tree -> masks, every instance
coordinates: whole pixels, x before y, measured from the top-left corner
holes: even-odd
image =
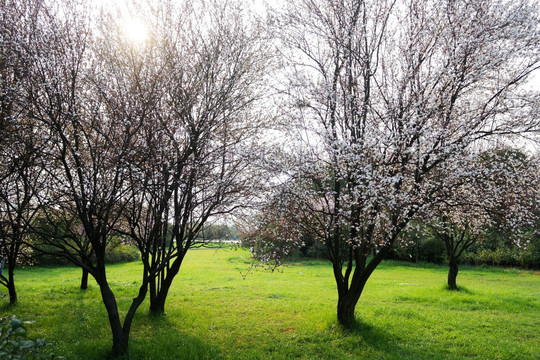
[[[40,191],[45,180],[41,166],[40,155],[42,143],[46,141],[36,129],[36,123],[28,115],[28,98],[24,91],[28,81],[27,68],[30,60],[25,55],[24,49],[35,40],[32,33],[40,7],[40,2],[20,3],[16,1],[5,1],[0,4],[0,41],[2,45],[0,52],[0,260],[2,269],[6,264],[7,274],[0,271],[0,283],[8,289],[10,303],[14,305],[17,301],[14,273],[16,266],[22,259],[25,247],[23,242],[28,233],[29,224],[38,212],[35,201],[36,193]]]
[[[520,241],[522,233],[535,225],[537,215],[534,211],[538,206],[537,187],[539,183],[534,159],[529,159],[522,152],[510,149],[496,149],[480,154],[467,164],[466,176],[445,180],[445,190],[441,192],[442,199],[431,209],[432,213],[424,216],[435,236],[444,242],[449,266],[448,281],[448,289],[458,290],[456,281],[460,256],[468,249],[486,236],[489,229],[494,228],[503,233],[518,246],[527,246]]]
[[[252,109],[260,94],[256,89],[264,69],[264,52],[257,41],[257,31],[244,21],[237,5],[209,1],[194,5],[165,2],[155,7],[134,7],[153,26],[146,42],[132,43],[123,31],[122,21],[112,12],[98,12],[82,3],[72,2],[48,7],[40,19],[36,46],[29,51],[33,87],[28,88],[32,99],[32,116],[52,138],[43,155],[50,181],[46,190],[40,192],[40,200],[53,206],[41,206],[46,226],[33,228],[39,236],[39,250],[65,257],[91,275],[99,286],[113,336],[113,354],[120,355],[127,351],[132,319],[150,289],[151,311],[163,312],[167,292],[187,250],[201,241],[195,239],[209,218],[230,212],[237,207],[256,177],[249,173],[248,152],[241,153],[256,140],[258,116]],[[141,251],[143,274],[138,293],[122,321],[115,296],[108,283],[105,262],[106,250],[117,233],[129,236]]]
[[[539,120],[533,109],[539,101],[538,92],[525,92],[521,86],[539,66],[538,10],[526,1],[510,2],[488,1],[358,1],[301,0],[291,2],[288,9],[273,20],[281,32],[282,50],[290,61],[287,91],[293,105],[291,115],[300,125],[303,136],[296,169],[288,172],[288,180],[279,193],[286,194],[278,203],[289,204],[276,209],[279,218],[304,227],[325,245],[332,264],[338,292],[337,314],[340,324],[349,325],[354,319],[354,310],[368,279],[413,219],[440,201],[439,195],[452,171],[458,171],[470,152],[489,143],[489,139],[534,132],[539,129]],[[296,212],[286,212],[292,204],[296,205]]]
[[[95,25],[91,24],[90,9],[82,3],[67,2],[57,5],[48,5],[41,14],[36,30],[37,38],[26,55],[31,59],[30,73],[32,78],[28,91],[32,100],[31,114],[51,138],[42,156],[50,180],[46,189],[40,192],[40,201],[51,206],[42,206],[42,215],[46,220],[48,226],[60,231],[33,229],[42,235],[62,234],[54,237],[40,236],[41,243],[48,246],[48,252],[65,257],[88,272],[97,281],[106,308],[113,337],[113,353],[122,355],[127,349],[131,324],[136,310],[145,297],[148,279],[142,278],[139,294],[134,298],[122,324],[115,296],[108,283],[105,262],[105,252],[112,238],[114,228],[126,203],[126,165],[135,152],[133,146],[142,114],[135,118],[115,116],[106,100],[101,94],[94,71],[99,69],[100,36],[93,32]]]
[[[268,61],[260,40],[261,36],[259,28],[246,22],[239,3],[202,2],[200,7],[190,4],[174,7],[172,2],[165,2],[155,9],[154,37],[160,42],[157,56],[164,65],[163,70],[167,77],[162,86],[163,96],[153,117],[147,118],[139,132],[139,149],[145,154],[137,165],[129,168],[130,203],[123,215],[123,230],[141,248],[142,258],[149,275],[150,309],[152,313],[163,313],[168,292],[188,250],[192,247],[204,245],[205,240],[199,236],[210,221],[232,212],[246,203],[259,179],[250,164],[250,154],[257,146],[262,117],[253,110],[261,97],[261,85]]]

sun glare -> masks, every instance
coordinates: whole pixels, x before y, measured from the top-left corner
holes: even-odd
[[[138,19],[133,19],[133,18],[126,21],[123,26],[123,30],[124,34],[131,42],[136,43],[144,43],[149,37],[149,31],[147,25],[142,21]]]

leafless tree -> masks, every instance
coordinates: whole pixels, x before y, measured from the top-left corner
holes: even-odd
[[[260,133],[262,116],[254,109],[261,97],[261,85],[268,62],[266,50],[262,47],[260,28],[247,22],[239,3],[210,1],[199,4],[186,4],[179,6],[165,2],[153,10],[163,16],[154,16],[153,36],[159,43],[158,55],[166,75],[158,108],[153,117],[141,127],[140,146],[146,155],[141,163],[130,169],[131,202],[124,214],[124,232],[138,244],[150,278],[150,310],[154,313],[163,313],[168,292],[188,250],[194,246],[201,246],[205,244],[198,236],[209,222],[245,205],[259,179],[249,161]]]
[[[25,49],[34,41],[33,32],[36,22],[36,18],[41,6],[40,2],[21,3],[16,1],[2,1],[0,5],[0,82],[0,258],[2,270],[6,265],[7,275],[0,270],[0,283],[7,287],[11,305],[17,302],[14,274],[16,266],[23,256],[22,251],[25,247],[23,242],[28,233],[29,224],[37,213],[35,198],[36,194],[40,189],[44,180],[40,157],[40,150],[44,140],[39,132],[33,119],[29,116],[28,95],[24,90],[28,83],[28,67],[30,59],[26,55]]]

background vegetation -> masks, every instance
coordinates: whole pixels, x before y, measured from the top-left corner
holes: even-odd
[[[482,265],[512,267],[517,267],[527,269],[540,269],[540,236],[536,233],[538,230],[531,231],[524,237],[528,239],[529,243],[522,247],[517,246],[505,236],[498,233],[492,229],[487,229],[482,240],[476,243],[466,250],[460,259],[461,263],[469,265]],[[404,235],[412,241],[404,241],[395,245],[389,259],[415,263],[422,262],[437,264],[447,264],[445,245],[441,239],[423,232],[410,232]],[[324,259],[326,250],[319,244],[305,235],[303,239],[305,245],[289,254],[289,259],[302,258]],[[411,245],[403,247],[403,243]]]

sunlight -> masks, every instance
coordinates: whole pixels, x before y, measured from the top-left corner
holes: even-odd
[[[132,18],[130,19],[126,20],[122,28],[124,35],[132,42],[137,44],[144,43],[149,37],[149,30],[147,26],[144,22],[139,19]]]

